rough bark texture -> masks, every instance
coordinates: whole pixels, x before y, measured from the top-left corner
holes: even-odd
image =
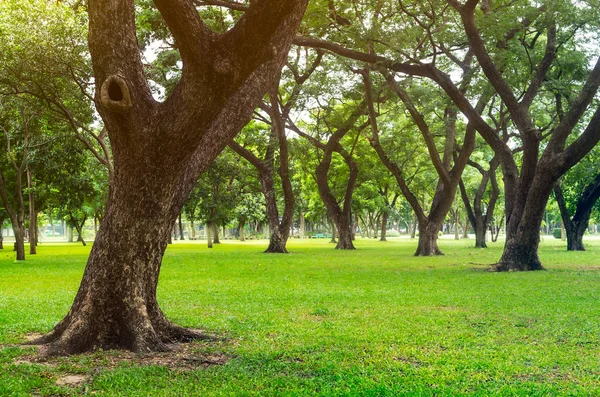
[[[387,241],[386,237],[387,229],[387,225],[389,217],[388,211],[384,211],[382,215],[381,226],[381,233],[379,241],[383,242]]]
[[[169,27],[182,57],[183,71],[181,81],[164,103],[158,103],[153,99],[146,81],[136,38],[133,0],[90,0],[88,5],[90,22],[89,40],[96,83],[96,105],[108,131],[114,156],[114,171],[106,212],[86,267],[81,285],[71,309],[65,318],[49,333],[35,342],[49,343],[49,354],[66,354],[83,352],[96,348],[123,348],[141,352],[166,350],[166,342],[196,338],[201,336],[173,324],[165,318],[156,301],[156,290],[161,262],[172,227],[199,175],[247,122],[281,67],[306,5],[305,1],[255,0],[233,30],[221,35],[212,34],[204,24],[191,0],[155,0],[155,4]]]
[[[430,221],[425,221],[427,222],[419,223],[419,233],[418,246],[414,256],[430,256],[443,255],[437,244],[441,223],[434,223]]]

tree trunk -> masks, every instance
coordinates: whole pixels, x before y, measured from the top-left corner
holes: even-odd
[[[181,213],[178,218],[178,226],[179,230],[180,240],[185,240],[184,235],[182,220],[182,218]]]
[[[384,242],[387,241],[386,236],[387,231],[387,227],[388,219],[389,215],[387,211],[384,211],[383,216],[382,214],[381,229],[380,241]]]
[[[210,223],[210,222],[205,225],[205,231],[207,242],[207,247],[209,248],[213,248],[213,244],[212,233],[211,234],[212,227]]]
[[[250,119],[253,112],[282,66],[306,5],[302,0],[282,3],[270,0],[250,4],[248,11],[234,29],[228,32],[227,40],[218,40],[202,22],[191,2],[154,1],[177,44],[184,65],[182,79],[166,101],[156,102],[150,92],[139,52],[135,26],[135,6],[133,0],[89,1],[89,43],[96,84],[96,105],[108,132],[113,152],[114,169],[105,216],[92,249],[77,296],[69,313],[51,332],[33,343],[50,343],[48,354],[66,354],[83,352],[96,348],[126,348],[140,353],[167,350],[166,343],[193,339],[202,336],[177,326],[168,321],[158,306],[156,292],[161,263],[169,236],[185,202],[200,175]]]
[[[330,220],[331,234],[331,238],[330,243],[337,243],[337,230],[336,223],[332,220],[331,222]]]
[[[337,244],[335,248],[337,249],[346,250],[354,250],[355,248],[353,244],[352,238],[352,234],[349,229],[350,228],[342,228],[339,230],[339,234]]]
[[[299,224],[299,235],[300,239],[304,239],[305,237],[305,220],[304,213],[301,209],[300,211],[300,216],[299,214],[300,219]]]
[[[281,233],[280,228],[275,228],[277,229],[272,230],[270,237],[269,244],[268,248],[265,251],[265,253],[288,253],[286,246],[287,243],[288,233]]]
[[[215,221],[211,221],[211,232],[213,236],[213,244],[220,244],[219,232],[219,228],[216,222]]]
[[[418,246],[414,256],[430,256],[443,255],[437,244],[438,237],[441,224],[430,222],[419,222],[419,227]]]
[[[483,219],[479,216],[478,216],[476,221],[475,230],[475,237],[476,241],[475,246],[477,248],[487,248],[486,240],[487,228],[485,224]]]
[[[25,259],[25,249],[24,244],[25,234],[23,226],[13,226],[13,231],[15,239],[14,247],[14,251],[16,251],[16,260],[20,261]]]
[[[416,237],[416,232],[418,224],[418,221],[416,215],[413,214],[413,217],[411,225],[410,237],[411,239],[415,239]]]
[[[469,229],[469,222],[468,215],[465,215],[462,238],[465,239],[469,239],[469,233],[468,235]]]
[[[191,238],[192,240],[196,240],[196,228],[195,224],[193,220],[190,220],[190,232]]]
[[[35,200],[32,179],[30,170],[27,167],[26,171],[27,185],[29,192],[28,191],[29,207],[29,229],[30,255],[37,254],[37,214],[35,208]]]
[[[458,208],[455,213],[455,240],[459,240],[460,239],[459,230],[459,226],[460,224],[459,219],[459,215]]]
[[[239,240],[243,242],[245,241],[244,229],[245,227],[245,219],[244,221],[243,219],[239,221],[238,229],[239,231]]]

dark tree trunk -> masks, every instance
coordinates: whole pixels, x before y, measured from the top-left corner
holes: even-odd
[[[478,248],[487,248],[486,240],[487,228],[483,221],[483,219],[479,218],[478,217],[475,227],[475,247]]]
[[[288,237],[288,233],[281,233],[281,231],[277,229],[272,231],[270,236],[269,245],[265,252],[268,253],[288,253],[286,246]]]
[[[468,164],[475,168],[481,173],[482,177],[478,190],[474,198],[472,207],[464,184],[462,178],[459,184],[461,195],[468,218],[475,231],[476,238],[475,248],[487,248],[486,239],[487,228],[491,225],[496,204],[499,194],[499,188],[497,183],[496,172],[498,165],[498,160],[495,156],[490,162],[490,166],[489,170],[485,170],[481,165],[470,160]],[[483,211],[483,199],[487,189],[487,185],[491,180],[491,188],[488,205],[485,214]]]
[[[213,244],[220,244],[219,233],[219,228],[216,222],[217,221],[211,221],[211,232],[213,236]]]
[[[16,251],[16,260],[20,261],[21,260],[25,260],[25,248],[24,244],[25,236],[24,226],[13,226],[13,231],[15,239],[14,247],[14,251]]]
[[[567,251],[584,251],[583,236],[589,224],[589,220],[594,206],[597,201],[600,197],[600,173],[584,189],[581,196],[577,201],[575,213],[572,220],[565,202],[560,183],[557,183],[554,188],[555,196],[559,207],[567,238]]]
[[[414,256],[429,256],[444,255],[438,247],[437,242],[441,225],[440,223],[434,223],[430,221],[426,221],[419,224],[419,229],[418,246]]]
[[[513,212],[517,211],[521,213],[513,214],[506,230],[513,230],[508,233],[503,253],[498,264],[492,268],[496,271],[521,271],[544,270],[538,256],[541,226],[547,202],[556,179],[549,169],[545,172],[541,171],[546,167],[551,167],[547,159],[541,159],[539,167],[541,172],[537,173],[531,184],[531,188],[527,199],[522,204],[513,206]]]
[[[382,215],[381,228],[381,230],[380,241],[384,242],[387,241],[386,236],[387,231],[387,227],[388,219],[389,215],[387,211],[384,211]]]
[[[83,352],[96,348],[126,348],[140,353],[167,350],[167,342],[195,339],[202,335],[179,327],[168,321],[158,306],[156,292],[161,262],[172,228],[199,176],[250,119],[253,111],[280,70],[306,5],[305,1],[279,2],[272,0],[251,3],[247,12],[234,29],[217,39],[202,22],[192,2],[159,0],[153,1],[174,36],[184,66],[181,81],[164,103],[155,102],[150,93],[139,51],[135,28],[135,8],[133,0],[89,1],[89,42],[96,84],[96,103],[109,135],[114,157],[114,170],[106,212],[86,267],[81,285],[70,312],[53,330],[34,343],[50,343],[49,354],[66,354]]]
[[[178,218],[178,226],[179,230],[180,240],[185,240],[184,235],[182,219],[181,213]]]

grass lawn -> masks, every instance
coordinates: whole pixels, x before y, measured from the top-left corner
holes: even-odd
[[[470,248],[474,241],[442,239],[439,244],[446,256],[433,258],[413,258],[416,242],[398,238],[385,243],[358,239],[356,252],[338,252],[325,240],[289,241],[290,255],[261,254],[267,242],[226,242],[210,250],[201,242],[180,242],[168,247],[159,283],[159,300],[168,317],[184,326],[199,328],[223,340],[190,344],[184,354],[196,357],[220,357],[216,366],[209,360],[182,359],[188,366],[175,366],[119,359],[116,352],[103,352],[34,363],[24,360],[34,349],[17,345],[27,333],[47,331],[67,313],[77,289],[89,250],[75,244],[44,244],[24,263],[15,263],[12,251],[0,251],[0,396],[52,396],[89,395],[104,396],[272,395],[425,396],[490,395],[533,396],[600,395],[600,240],[589,240],[587,252],[568,253],[563,242],[545,237],[539,254],[548,271],[524,273],[490,273],[483,270],[501,256],[500,242],[483,251]],[[58,386],[56,380],[71,374],[84,374],[87,380],[79,386]]]

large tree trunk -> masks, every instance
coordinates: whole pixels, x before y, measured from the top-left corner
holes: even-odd
[[[441,225],[440,223],[436,223],[430,221],[426,221],[422,222],[419,222],[419,227],[418,246],[414,256],[429,256],[444,255],[438,247],[437,242]]]
[[[481,216],[477,216],[475,228],[475,241],[476,239],[475,247],[478,248],[487,248],[486,240],[487,228],[482,217]]]
[[[171,324],[157,305],[156,292],[161,262],[171,230],[199,176],[250,119],[253,111],[282,66],[306,5],[306,1],[277,2],[273,0],[254,1],[236,27],[218,40],[201,21],[196,9],[190,1],[153,1],[173,34],[184,65],[181,81],[164,103],[155,102],[150,93],[139,52],[135,28],[135,9],[133,0],[90,0],[88,4],[90,24],[89,39],[96,84],[96,106],[106,125],[114,155],[114,169],[106,212],[86,267],[81,285],[70,312],[51,332],[33,343],[50,343],[49,354],[65,354],[82,352],[97,348],[126,348],[140,353],[167,350],[166,342],[195,339],[201,335]]]
[[[521,271],[544,270],[538,256],[538,250],[540,239],[540,231],[546,205],[556,179],[550,172],[543,172],[543,167],[547,166],[548,162],[539,165],[542,170],[538,171],[531,184],[530,191],[525,201],[513,207],[513,213],[507,227],[507,237],[503,253],[499,262],[492,270],[499,271]]]
[[[288,233],[282,233],[282,231],[279,227],[272,230],[270,237],[269,245],[265,252],[266,253],[288,253],[286,246],[288,237]]]

